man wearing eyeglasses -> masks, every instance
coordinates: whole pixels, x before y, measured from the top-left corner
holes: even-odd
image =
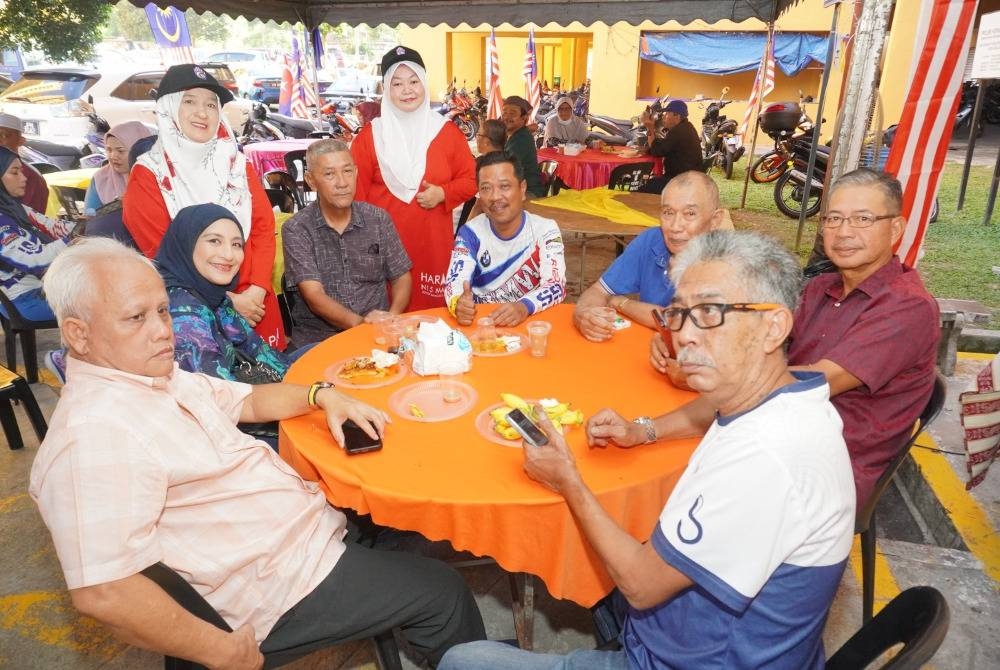
[[[557,668],[778,668],[817,669],[824,666],[822,633],[828,607],[837,590],[851,545],[855,512],[851,469],[839,417],[829,401],[829,389],[821,373],[789,370],[783,345],[792,329],[792,311],[798,299],[801,271],[797,260],[772,239],[753,233],[714,231],[693,239],[672,264],[671,275],[677,288],[664,317],[692,386],[715,417],[664,507],[648,541],[637,541],[609,517],[579,474],[573,453],[541,412],[535,412],[550,442],[542,447],[524,446],[524,466],[528,476],[563,496],[579,526],[617,586],[614,607],[623,606],[621,651],[575,651],[566,658],[533,654],[494,642],[476,642],[453,647],[443,658],[438,670],[526,670]],[[632,425],[647,442],[646,426],[632,424],[607,408],[592,416],[586,428],[591,446],[602,446]]]
[[[859,508],[867,502],[876,481],[910,433],[933,390],[939,330],[939,311],[916,271],[903,265],[892,251],[907,223],[900,213],[902,205],[901,185],[893,177],[867,169],[858,169],[841,177],[833,186],[822,222],[824,250],[839,272],[821,275],[808,283],[796,312],[788,353],[789,363],[796,369],[821,371],[827,376],[833,403],[844,421],[844,436],[851,456]],[[657,419],[654,427],[657,438],[699,434],[712,420],[711,410],[697,401]],[[663,373],[673,368],[661,338],[654,337],[651,363]],[[636,436],[622,437],[617,442],[641,443]]]
[[[721,226],[724,218],[717,185],[710,177],[701,172],[689,171],[674,177],[663,190],[661,197],[660,227],[647,230],[635,238],[594,284],[583,292],[575,305],[573,320],[576,327],[589,341],[600,342],[609,340],[613,334],[612,323],[601,308],[609,306],[628,319],[649,327],[655,326],[651,313],[652,308],[668,305],[673,294],[673,287],[667,274],[672,256],[680,253],[692,238]]]

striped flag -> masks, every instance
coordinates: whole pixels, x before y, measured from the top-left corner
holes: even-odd
[[[491,29],[491,33],[487,45],[487,68],[488,98],[487,119],[495,119],[500,118],[503,104],[503,99],[499,84],[500,73],[499,69],[498,54],[495,35],[495,31]]]
[[[165,9],[161,9],[152,3],[145,5],[145,12],[154,38],[159,48],[164,65],[168,67],[174,65],[195,62],[191,47],[192,43],[184,12],[174,7],[170,6]]]
[[[291,115],[292,85],[293,80],[291,56],[288,54],[282,54],[282,79],[279,94],[278,110],[281,115]]]
[[[753,114],[762,100],[774,90],[775,80],[774,37],[772,25],[768,32],[765,43],[765,52],[758,69],[744,116],[739,128],[738,133],[742,140],[748,131]]]
[[[934,0],[923,3],[914,43],[922,46],[915,51],[910,73],[911,83],[893,144],[884,170],[896,176],[903,185],[903,203],[902,214],[907,220],[907,226],[896,251],[903,263],[912,267],[917,264],[952,132],[953,120],[959,100],[961,86],[978,0]]]
[[[529,28],[529,35],[527,44],[523,69],[522,73],[525,79],[526,93],[526,98],[532,106],[532,110],[529,116],[529,122],[534,119],[541,102],[541,91],[538,76],[537,60],[535,46],[533,28]]]
[[[318,103],[318,98],[310,80],[306,74],[303,55],[297,37],[293,34],[292,38],[291,71],[292,86],[291,90],[290,113],[293,117],[306,119],[310,118],[309,106],[315,107]]]

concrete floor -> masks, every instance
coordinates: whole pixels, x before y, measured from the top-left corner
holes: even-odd
[[[1000,464],[982,485],[968,494],[964,489],[964,458],[916,448],[914,473],[900,490],[884,497],[880,512],[879,566],[876,587],[876,610],[902,589],[917,585],[933,585],[944,593],[951,609],[951,629],[932,666],[940,670],[1000,668],[1000,535]],[[77,615],[70,604],[48,533],[26,491],[28,474],[38,444],[20,408],[16,409],[27,447],[15,452],[0,444],[0,587],[0,669],[68,668],[84,670],[152,670],[162,667],[162,657],[116,642],[99,624]],[[536,589],[535,648],[542,651],[559,651],[594,646],[589,611],[571,603],[550,598],[540,583]],[[506,576],[496,565],[462,569],[476,595],[491,639],[514,638]],[[860,627],[860,558],[856,546],[830,614],[824,636],[828,653],[836,649]],[[933,441],[921,442],[956,453],[963,451],[957,394],[974,387],[975,375],[986,361],[961,359],[950,385],[947,406],[930,430]],[[373,668],[374,664],[371,646],[365,641],[319,652],[294,664],[291,668]],[[599,243],[588,245],[588,285],[611,258],[612,248]],[[58,401],[53,379],[43,371],[43,382],[32,387],[47,417]],[[963,549],[943,548],[930,543],[931,526],[949,524]],[[893,517],[908,518],[916,510],[919,529],[898,530]],[[59,343],[55,331],[40,333],[39,350],[43,352]],[[572,285],[577,264],[572,248],[567,262]],[[933,519],[934,514],[944,515],[946,521]]]

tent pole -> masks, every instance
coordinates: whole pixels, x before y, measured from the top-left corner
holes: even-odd
[[[813,138],[805,176],[804,195],[801,206],[795,242],[795,251],[799,252],[805,221],[805,204],[808,200],[812,177],[814,171],[822,125],[824,108],[829,80],[832,67],[836,41],[838,37],[837,32],[841,3],[837,2],[834,6],[833,16],[828,43],[826,62],[822,78],[816,119],[813,130]]]
[[[980,121],[982,107],[985,96],[985,90],[988,80],[979,79],[979,88],[970,125],[966,156],[964,162],[957,203],[956,211],[961,211],[964,205],[965,195],[972,161],[977,140],[977,134],[976,130]]]

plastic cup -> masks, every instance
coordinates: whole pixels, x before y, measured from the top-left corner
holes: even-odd
[[[497,333],[494,320],[490,317],[482,317],[476,320],[477,329],[475,333],[475,338],[479,340],[491,340],[496,339]]]
[[[530,352],[533,357],[544,357],[547,349],[547,339],[552,327],[550,323],[545,321],[532,321],[527,326]]]
[[[398,349],[404,329],[402,324],[395,319],[390,319],[382,324],[382,330],[385,340],[385,344],[388,350]]]
[[[441,364],[438,371],[439,383],[442,394],[442,399],[447,403],[454,403],[462,400],[461,381],[464,374],[465,365],[457,361],[448,361]]]
[[[394,317],[387,313],[374,315],[371,321],[374,333],[374,342],[378,345],[386,346],[386,336],[384,328],[386,324],[392,321]]]

